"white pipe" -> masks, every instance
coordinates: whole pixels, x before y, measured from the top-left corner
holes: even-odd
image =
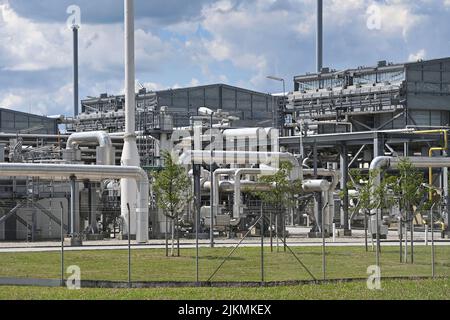
[[[219,183],[219,176],[224,175],[234,175],[236,171],[236,169],[217,169],[212,175],[213,194],[216,196],[213,199],[213,207],[215,210],[214,214],[217,214],[217,210],[220,202]]]
[[[303,190],[308,193],[317,192],[328,192],[330,188],[331,184],[326,180],[307,180],[303,182]]]
[[[123,151],[121,162],[122,166],[139,166],[140,162],[139,153],[137,147],[135,129],[135,114],[136,110],[135,93],[135,38],[134,23],[134,0],[124,0],[125,22],[125,104],[125,130]],[[135,180],[125,179],[121,179],[121,214],[124,219],[126,226],[124,230],[130,230],[131,235],[136,234],[137,242],[148,242],[148,216],[144,217],[142,212],[136,210],[137,206],[137,201],[136,197],[137,191],[137,186]],[[128,227],[128,214],[130,215],[131,226]],[[128,204],[130,209],[128,213]]]
[[[112,142],[109,134],[103,131],[93,131],[91,132],[85,132],[73,133],[69,138],[67,142],[67,149],[73,149],[77,145],[84,143],[93,143],[97,142],[100,147],[106,147],[111,146]]]
[[[450,158],[446,157],[436,157],[432,158],[428,157],[410,157],[406,158],[411,162],[414,167],[419,168],[446,168],[450,167]],[[400,158],[381,156],[374,159],[370,166],[370,171],[385,169],[391,168],[396,169],[401,162],[402,159]],[[381,182],[381,176],[379,171],[374,182],[372,193],[372,195]],[[370,220],[376,222],[376,216]],[[380,217],[377,218],[381,220]]]
[[[66,149],[71,150],[75,149],[79,145],[83,143],[97,143],[100,149],[96,152],[100,152],[104,155],[96,160],[102,160],[96,164],[103,165],[115,165],[115,152],[113,147],[111,138],[107,132],[101,131],[93,131],[91,132],[85,132],[73,133],[69,138],[67,142]]]
[[[142,240],[148,238],[148,214],[149,180],[146,172],[142,169],[138,167],[116,166],[102,166],[80,165],[37,164],[7,163],[0,163],[0,176],[5,177],[39,177],[44,179],[67,178],[74,176],[78,179],[83,180],[88,179],[98,181],[114,179],[132,179],[137,186],[138,191],[137,195],[139,200],[137,205],[138,219],[137,223],[138,227],[137,242],[145,242]]]
[[[240,180],[241,188],[248,188],[252,190],[264,192],[267,192],[273,190],[273,186],[268,184],[255,182],[254,181],[246,180]],[[219,184],[219,188],[220,192],[227,193],[233,193],[234,195],[235,185],[235,181],[233,180],[223,180],[218,182]],[[211,183],[208,179],[207,181],[202,181],[201,186],[202,184],[202,190],[207,191],[209,191],[211,187]]]
[[[332,180],[328,194],[328,202],[329,204],[327,208],[329,220],[330,218],[331,222],[334,216],[335,207],[334,200],[334,193],[340,181],[340,172],[336,170],[320,169],[317,170],[317,175],[321,177],[332,177]],[[315,174],[314,170],[310,169],[306,170],[303,170],[303,174],[306,176],[312,176]]]
[[[293,165],[293,169],[291,175],[292,180],[302,179],[302,168],[297,159],[292,153],[272,152],[259,152],[237,151],[212,151],[212,161],[211,161],[211,152],[207,150],[206,151],[200,150],[193,150],[195,151],[185,152],[180,156],[179,161],[184,164],[197,163],[204,163],[208,164],[211,162],[222,165],[232,164],[237,165],[242,165],[261,164],[268,165],[275,168],[283,161],[289,162]]]
[[[234,200],[233,217],[235,218],[239,218],[241,214],[240,210],[241,208],[241,179],[244,174],[261,175],[266,174],[271,175],[275,174],[278,170],[274,169],[249,169],[243,168],[245,169],[240,169],[236,170],[235,175],[234,182],[235,180],[234,189]]]

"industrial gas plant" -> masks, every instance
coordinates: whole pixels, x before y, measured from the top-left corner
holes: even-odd
[[[37,241],[59,239],[61,227],[77,246],[86,240],[121,239],[131,238],[140,243],[165,237],[170,222],[158,205],[153,186],[153,173],[164,169],[164,154],[169,151],[185,169],[191,182],[193,197],[188,200],[178,222],[180,235],[193,238],[197,230],[204,238],[237,237],[247,231],[260,214],[262,204],[254,190],[269,192],[277,186],[261,182],[261,176],[275,174],[283,162],[291,163],[290,180],[301,181],[302,190],[295,199],[295,205],[283,211],[264,232],[275,228],[284,230],[288,226],[308,227],[308,237],[328,237],[337,232],[343,236],[351,235],[353,229],[362,227],[368,214],[357,209],[358,190],[349,188],[351,170],[356,169],[366,173],[379,169],[395,171],[403,158],[407,158],[429,181],[428,187],[442,191],[442,200],[436,214],[445,236],[449,234],[448,135],[450,128],[450,58],[403,63],[375,62],[370,67],[359,66],[346,70],[336,70],[322,66],[322,1],[318,1],[317,66],[315,72],[293,77],[294,91],[273,95],[221,84],[152,92],[146,89],[135,90],[134,17],[134,0],[125,0],[125,96],[117,96],[104,93],[79,101],[78,93],[78,28],[74,25],[74,116],[44,117],[0,108],[0,241]],[[390,229],[398,226],[399,209],[394,206],[389,210],[373,210],[367,222],[368,233],[384,238]],[[423,227],[427,217],[413,218],[413,227]],[[284,83],[284,79],[271,76],[272,80]],[[381,181],[380,172],[374,181]]]

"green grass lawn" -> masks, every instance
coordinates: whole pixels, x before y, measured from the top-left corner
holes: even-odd
[[[264,288],[172,288],[150,289],[84,289],[74,292],[63,288],[0,287],[0,299],[201,299],[254,299],[258,300],[279,299],[450,299],[450,247],[436,247],[436,274],[448,278],[437,280],[382,280],[382,291],[369,291],[364,281],[345,283]],[[164,250],[146,249],[132,251],[132,281],[195,281],[195,249],[182,249],[181,257],[171,258],[165,257]],[[78,265],[81,269],[82,280],[104,280],[127,281],[127,250],[123,251],[88,251],[66,252],[64,265]],[[57,251],[50,253],[28,253],[0,254],[0,277],[60,279],[60,255]],[[367,267],[376,263],[374,251],[366,252],[363,247],[327,247],[327,275],[328,279],[347,278],[367,278]],[[260,281],[260,248],[239,248],[213,279],[213,281]],[[406,276],[431,276],[430,247],[415,247],[415,264],[405,264],[399,263],[398,247],[383,247],[381,259],[383,277]],[[272,252],[266,247],[265,254],[265,281],[302,280],[312,279],[289,252]],[[201,248],[200,253],[200,280],[206,281],[230,250],[225,248]],[[320,247],[292,248],[302,261],[319,280],[322,276],[322,255]]]
[[[145,249],[132,251],[132,281],[195,281],[195,250],[183,249],[179,258],[166,258],[163,250]],[[127,281],[127,250],[122,251],[89,251],[65,252],[65,266],[75,265],[80,266],[83,280],[104,280]],[[0,277],[60,279],[60,255],[57,251],[50,253],[28,253],[0,254]],[[375,264],[375,252],[365,252],[364,247],[327,247],[327,275],[328,279],[345,278],[367,278],[367,267]],[[430,247],[415,247],[415,264],[403,264],[399,262],[398,247],[384,247],[381,255],[382,277],[405,276],[431,276]],[[260,248],[239,248],[213,279],[213,281],[260,281]],[[272,252],[266,247],[265,254],[265,281],[306,280],[312,279],[289,252]],[[201,248],[200,253],[200,280],[206,281],[230,250],[225,248]],[[320,247],[304,247],[293,249],[302,261],[318,279],[322,279],[322,256]],[[450,247],[436,247],[436,275],[450,277]]]
[[[390,280],[382,281],[382,289],[378,291],[368,290],[364,282],[328,284],[322,285],[310,285],[286,287],[258,288],[187,288],[145,289],[84,289],[73,291],[61,288],[10,287],[0,287],[0,300],[108,300],[112,299],[117,300],[373,300],[377,299],[392,300],[450,300],[450,280],[441,280],[394,281]]]

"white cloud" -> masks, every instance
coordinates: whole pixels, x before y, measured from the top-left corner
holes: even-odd
[[[23,104],[23,97],[15,94],[9,93],[5,95],[0,102],[0,107],[5,108],[10,108],[15,106],[19,106]]]
[[[314,70],[315,46],[315,0],[222,0],[206,2],[200,12],[178,21],[172,21],[163,26],[143,18],[137,22],[136,41],[137,75],[147,88],[154,90],[209,83],[223,82],[263,91],[280,91],[279,85],[266,80],[268,74],[284,77],[289,87],[293,75]],[[427,0],[408,1],[404,0],[326,0],[325,4],[325,65],[335,68],[354,67],[358,65],[370,65],[379,60],[402,61],[409,59],[437,57],[448,54],[448,41],[440,40],[449,38],[447,11],[450,7],[450,0],[439,1]],[[6,88],[0,86],[0,100],[14,107],[36,105],[36,109],[71,113],[71,90],[72,34],[63,23],[38,22],[19,16],[4,0],[0,1],[0,68],[17,77],[25,77],[22,73],[27,72],[27,79],[33,79],[30,74],[36,74],[34,85],[16,80]],[[114,94],[123,92],[123,23],[108,23],[103,24],[84,24],[80,32],[80,97],[106,92]],[[367,30],[367,8],[373,4],[378,5],[381,13],[381,30]],[[47,70],[51,73],[60,72],[60,77],[54,74],[48,79],[41,79]]]
[[[17,70],[26,71],[44,70],[52,68],[59,68],[64,67],[70,64],[70,59],[67,59],[70,53],[70,47],[65,48],[64,43],[71,37],[66,28],[53,24],[38,24],[19,16],[10,8],[9,4],[5,3],[0,5],[0,14],[1,18],[0,33],[0,37],[2,41],[0,44],[0,60],[6,70]]]
[[[418,52],[410,54],[408,59],[410,62],[414,62],[420,60],[424,60],[426,57],[426,50],[424,49],[420,49]]]

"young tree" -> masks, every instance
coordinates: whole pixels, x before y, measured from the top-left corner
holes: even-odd
[[[157,205],[162,209],[165,216],[171,220],[171,238],[172,242],[171,247],[171,256],[174,257],[175,225],[175,221],[178,221],[179,216],[189,204],[191,197],[191,183],[187,173],[183,166],[177,164],[170,153],[167,152],[163,154],[164,164],[164,170],[154,174],[154,182],[153,187],[156,197]],[[166,243],[166,253],[167,251],[167,241]]]
[[[427,193],[426,189],[423,188],[424,178],[423,173],[416,169],[408,158],[404,158],[399,162],[398,169],[399,173],[398,176],[391,176],[386,179],[390,189],[392,190],[395,196],[395,199],[400,210],[400,224],[405,223],[405,224],[409,223],[411,232],[411,262],[414,263],[414,243],[413,239],[414,235],[414,221],[417,214],[425,203],[424,199],[426,199]]]
[[[385,172],[378,170],[372,170],[367,177],[362,176],[358,171],[353,171],[354,180],[359,181],[349,186],[355,188],[359,191],[358,197],[359,201],[356,210],[363,210],[365,217],[365,229],[367,229],[367,224],[366,222],[368,217],[372,217],[379,214],[380,211],[391,208],[393,203],[392,194],[390,186],[386,181],[386,179],[379,179]],[[379,265],[381,248],[379,219],[377,216],[376,223],[376,257],[377,265]],[[367,230],[366,232],[366,251],[367,249]]]
[[[365,244],[366,251],[368,251],[368,232],[367,227],[368,219],[371,215],[371,212],[377,208],[377,204],[379,199],[375,199],[375,198],[372,192],[374,188],[375,184],[375,180],[380,172],[377,170],[372,171],[366,176],[361,174],[361,170],[353,170],[349,173],[353,179],[348,184],[348,189],[354,189],[358,191],[358,201],[356,206],[354,209],[355,212],[362,212],[364,215]]]
[[[294,166],[289,162],[282,162],[277,172],[272,175],[263,176],[259,178],[259,182],[272,186],[271,192],[253,192],[253,194],[260,198],[265,203],[275,207],[277,217],[282,212],[283,208],[293,208],[296,203],[296,196],[302,193],[302,181],[298,179],[296,180],[291,180],[290,176]],[[284,227],[285,215],[282,213],[282,223]],[[283,245],[286,251],[286,244]],[[285,236],[285,232],[283,228],[283,233]]]

